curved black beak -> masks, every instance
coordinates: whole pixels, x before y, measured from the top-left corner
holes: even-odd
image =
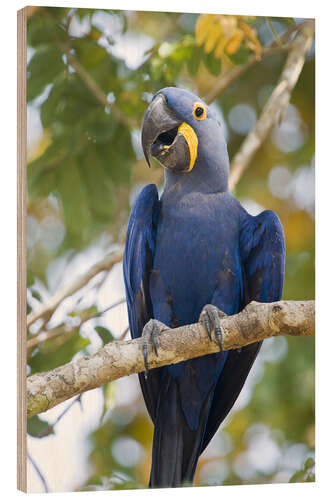
[[[150,167],[150,161],[149,156],[151,153],[151,148],[156,140],[160,135],[178,127],[182,122],[174,112],[168,107],[166,99],[163,94],[157,94],[150,104],[145,114],[143,122],[141,138],[142,146],[145,158],[149,167]]]

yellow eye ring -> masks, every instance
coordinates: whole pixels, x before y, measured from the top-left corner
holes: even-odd
[[[207,115],[207,111],[205,106],[201,103],[200,102],[196,102],[193,107],[193,115],[197,121],[198,120],[201,121],[205,119]]]

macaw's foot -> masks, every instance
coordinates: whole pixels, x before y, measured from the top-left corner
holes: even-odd
[[[210,304],[209,304],[204,307],[200,315],[199,320],[204,326],[211,341],[212,339],[212,333],[214,333],[215,338],[219,346],[221,354],[223,352],[222,343],[222,329],[221,325],[220,320],[228,315],[216,307]]]
[[[156,356],[158,356],[159,334],[164,330],[169,329],[166,325],[159,321],[152,318],[144,327],[142,333],[142,351],[144,359],[145,369],[145,377],[147,380],[148,372],[148,350],[149,344],[152,344]]]

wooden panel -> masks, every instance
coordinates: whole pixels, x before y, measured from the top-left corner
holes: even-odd
[[[27,111],[26,88],[27,42],[27,7],[18,11],[17,21],[17,227],[18,231],[17,262],[17,342],[17,369],[18,373],[17,382],[18,386],[17,395],[17,486],[21,491],[27,492],[27,473],[26,398],[26,170],[27,148]]]

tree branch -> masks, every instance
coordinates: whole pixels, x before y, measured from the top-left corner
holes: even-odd
[[[122,260],[123,253],[123,249],[109,253],[100,261],[94,265],[84,274],[78,277],[71,283],[60,290],[47,302],[43,304],[41,308],[36,311],[31,311],[27,317],[27,328],[38,319],[43,318],[45,323],[48,321],[57,307],[65,298],[70,296],[85,286],[95,276],[101,272],[111,269],[114,265]]]
[[[273,36],[277,45],[281,45],[281,41],[279,36],[270,18],[269,17],[265,17],[266,21]]]
[[[108,344],[91,356],[82,357],[48,372],[34,374],[27,378],[27,413],[29,417],[45,411],[66,400],[76,395],[127,375],[144,371],[144,363],[141,348],[141,338],[128,341],[115,341]],[[223,334],[222,343],[224,350],[235,349],[271,337],[280,335],[303,336],[313,335],[315,330],[314,315],[314,301],[281,301],[273,303],[264,303],[252,302],[239,314],[223,318],[221,323]],[[153,349],[149,349],[149,365],[151,369],[212,353],[220,351],[218,345],[214,340],[210,341],[201,323],[196,323],[178,328],[164,330],[160,336],[160,343],[158,357],[154,354]]]
[[[305,56],[311,47],[314,35],[314,21],[308,21],[298,33],[294,40],[278,83],[266,104],[255,126],[245,139],[242,144],[239,150],[232,160],[229,179],[229,189],[233,189],[248,166],[251,160],[263,142],[279,114],[281,115],[288,104],[293,90],[297,82],[303,67],[305,60]]]

